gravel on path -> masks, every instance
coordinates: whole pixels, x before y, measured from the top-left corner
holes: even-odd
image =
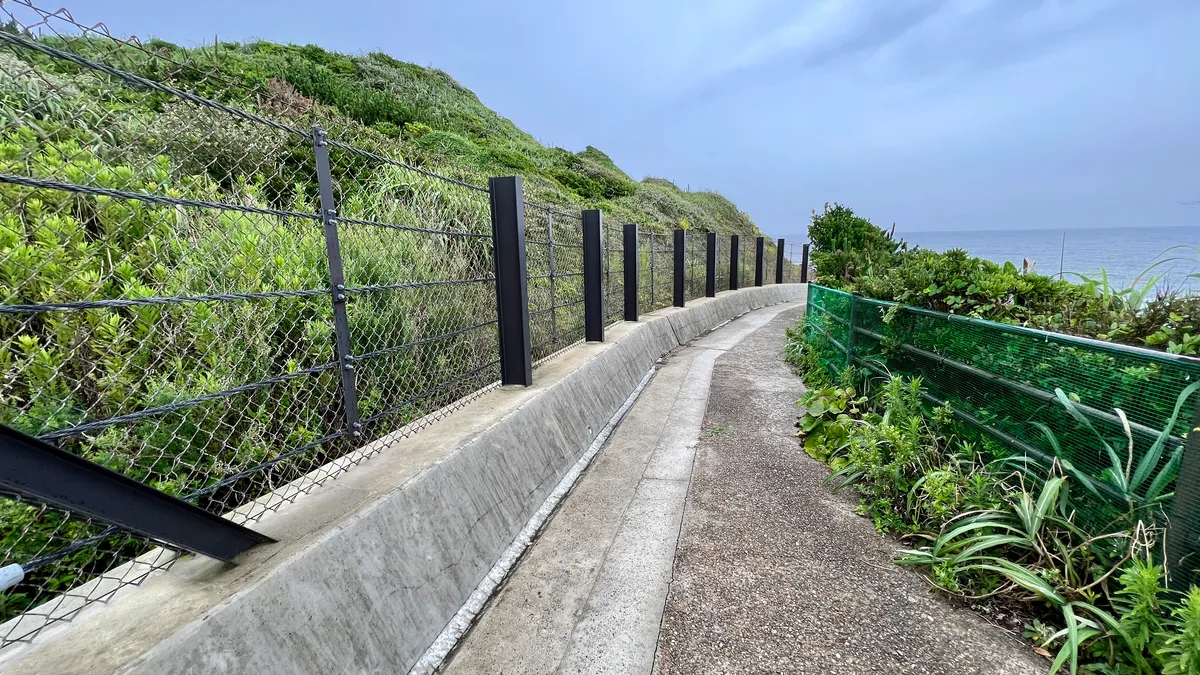
[[[876,533],[870,521],[854,514],[855,499],[849,490],[835,496],[823,481],[830,471],[803,452],[793,426],[802,384],[783,361],[784,328],[799,319],[800,309],[786,312],[717,359],[692,478],[657,649],[655,670],[662,675],[702,673],[821,673],[826,675],[878,673],[979,674],[1046,673],[1049,663],[1016,637],[984,621],[978,614],[933,594],[925,578],[890,561],[900,542]]]

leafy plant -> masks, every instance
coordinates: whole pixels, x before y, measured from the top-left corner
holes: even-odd
[[[804,449],[817,460],[824,461],[846,449],[849,444],[852,426],[860,412],[860,407],[866,403],[866,397],[858,396],[853,386],[839,387],[830,386],[822,389],[808,391],[797,403],[803,410],[796,424],[799,428],[798,435],[804,435]]]
[[[1197,675],[1200,671],[1200,588],[1193,586],[1186,595],[1181,603],[1171,611],[1170,617],[1165,620],[1161,643],[1155,654],[1161,662],[1163,675]]]
[[[1076,480],[1099,500],[1110,500],[1115,495],[1123,499],[1132,518],[1152,525],[1156,511],[1171,494],[1165,491],[1177,475],[1183,452],[1183,445],[1177,442],[1174,450],[1162,461],[1168,440],[1177,440],[1173,436],[1176,423],[1186,402],[1200,387],[1200,382],[1195,382],[1183,389],[1178,396],[1172,413],[1146,453],[1135,460],[1135,447],[1133,433],[1125,413],[1119,407],[1115,411],[1122,424],[1128,443],[1123,454],[1114,448],[1094,426],[1090,420],[1061,388],[1055,388],[1056,399],[1077,422],[1092,433],[1110,463],[1100,474],[1099,478],[1094,478],[1076,467],[1066,456],[1053,431],[1044,423],[1037,421],[1031,422],[1043,432],[1055,454]]]

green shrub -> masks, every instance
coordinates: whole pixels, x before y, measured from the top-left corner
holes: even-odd
[[[1165,571],[1156,561],[1160,519],[1145,516],[1146,502],[1153,501],[1177,457],[1160,466],[1156,456],[1134,464],[1107,446],[1113,466],[1102,475],[1113,487],[1140,496],[1128,499],[1129,518],[1113,519],[1101,533],[1086,534],[1075,521],[1095,482],[1065,462],[1057,462],[1037,474],[1025,470],[1029,458],[983,462],[970,443],[961,440],[948,409],[923,409],[919,381],[892,377],[880,384],[873,399],[859,398],[849,385],[811,389],[796,404],[804,409],[797,422],[808,453],[833,468],[830,480],[840,487],[852,484],[861,496],[859,512],[872,518],[878,530],[902,533],[916,547],[898,552],[897,562],[926,571],[933,583],[945,592],[977,602],[993,600],[1032,617],[1025,634],[1042,648],[1056,651],[1049,672],[1195,673],[1200,663],[1200,590],[1193,586],[1182,599],[1167,590]],[[1065,408],[1074,410],[1073,404],[1060,393]],[[1181,402],[1196,389],[1198,383],[1179,397]],[[1142,494],[1142,483],[1153,483],[1149,493]]]
[[[128,136],[138,145],[145,156],[161,155],[171,158],[175,164],[173,168],[177,175],[192,175],[207,174],[223,186],[231,187],[238,178],[257,174],[271,175],[289,139],[285,132],[236,118],[211,108],[182,103],[167,103],[160,114],[146,125],[135,118],[128,120]]]
[[[1170,610],[1170,617],[1166,619],[1162,638],[1157,646],[1156,653],[1162,664],[1162,674],[1167,675],[1195,675],[1200,672],[1200,588],[1193,586],[1178,605]]]
[[[336,108],[367,126],[385,122],[400,126],[417,119],[417,113],[411,104],[387,92],[360,86],[347,74],[332,69],[321,63],[289,55],[283,62],[282,78],[292,85],[304,95]]]
[[[384,122],[379,122],[374,125],[375,129],[385,136],[395,139],[399,139],[401,136],[401,128],[390,122]],[[411,123],[405,125],[407,128]]]
[[[403,130],[404,137],[410,139],[418,139],[434,131],[427,125],[420,122],[409,122],[404,125]]]
[[[528,174],[536,173],[537,168],[530,159],[518,151],[501,148],[492,147],[485,150],[488,157],[498,166],[510,168]]]
[[[436,130],[420,136],[413,141],[415,146],[429,153],[454,161],[471,163],[476,162],[481,153],[480,148],[470,140],[456,133],[446,131]]]
[[[895,253],[902,248],[902,244],[893,240],[890,235],[864,218],[855,215],[851,209],[836,203],[831,207],[827,202],[822,213],[814,211],[809,229],[813,263],[817,266],[818,278],[824,281],[852,282],[857,279],[870,276],[873,272],[884,269],[891,264]]]
[[[1081,283],[1023,272],[1010,263],[1000,264],[972,256],[959,248],[940,253],[921,249],[907,250],[907,245],[839,204],[814,214],[809,230],[818,278],[822,284],[850,291],[867,297],[1007,323],[1161,349],[1182,354],[1200,354],[1200,296],[1163,292],[1146,302],[1158,278],[1145,272],[1126,289],[1111,288],[1105,274],[1098,279],[1083,278]]]
[[[603,186],[597,181],[584,175],[568,169],[554,169],[550,171],[550,175],[563,186],[584,199],[593,199],[601,197],[603,193]]]

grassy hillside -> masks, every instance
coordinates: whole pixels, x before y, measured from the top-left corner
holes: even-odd
[[[188,50],[156,39],[148,44],[149,50],[170,61],[195,63],[195,67],[174,76],[207,94],[226,100],[251,101],[277,115],[302,117],[325,106],[354,122],[353,134],[362,142],[412,162],[433,168],[450,166],[481,181],[490,175],[524,175],[527,193],[535,201],[575,208],[592,207],[603,209],[612,221],[637,223],[672,230],[682,222],[701,230],[749,235],[760,234],[749,217],[728,200],[715,192],[682,190],[669,180],[658,178],[632,179],[600,149],[589,146],[580,152],[542,145],[512,122],[486,107],[475,95],[444,72],[407,63],[378,52],[354,56],[331,52],[316,46],[283,45],[262,41],[243,44],[225,43]],[[130,49],[128,66],[137,67],[144,57]],[[209,73],[217,73],[229,82],[218,82]]]
[[[380,159],[380,155],[479,186],[493,175],[524,175],[527,200],[568,210],[599,206],[612,224],[630,222],[662,231],[682,225],[724,233],[755,234],[751,220],[717,193],[681,191],[667,179],[633,180],[597,148],[577,152],[542,146],[442,72],[405,64],[381,54],[353,56],[263,42],[186,49],[157,40],[139,44],[51,30],[36,36],[13,24],[0,27],[12,37],[0,57],[0,218],[0,303],[26,309],[0,313],[0,423],[47,438],[73,453],[219,514],[307,475],[331,460],[454,402],[497,378],[495,314],[487,195]],[[24,581],[0,594],[0,623],[148,549],[148,541],[123,535],[96,537],[101,526],[0,496],[0,562],[27,565]],[[344,145],[329,148],[345,277],[346,329],[354,353],[358,424],[351,432],[344,404],[312,140],[307,131],[315,123]],[[557,282],[547,280],[545,247],[531,254],[530,298],[535,357],[582,338],[581,280],[563,273],[579,259],[561,249]],[[175,92],[191,92],[272,122],[220,110]],[[547,217],[530,214],[530,231],[548,227]],[[0,632],[0,645],[28,637]],[[559,309],[546,312],[552,292]]]

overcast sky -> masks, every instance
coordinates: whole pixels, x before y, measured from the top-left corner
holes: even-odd
[[[183,44],[253,38],[318,45],[350,53],[381,50],[400,59],[441,68],[545,144],[580,150],[589,143],[608,153],[631,177],[663,176],[685,186],[718,190],[738,203],[767,233],[782,236],[803,231],[811,210],[828,201],[841,201],[880,224],[899,223],[899,231],[1200,225],[1200,207],[1180,204],[1200,200],[1200,2],[1193,0],[610,0],[591,3],[538,0],[508,2],[347,0],[337,2],[228,0],[180,3],[157,0],[63,1],[83,23],[105,22],[114,33],[159,37]]]

